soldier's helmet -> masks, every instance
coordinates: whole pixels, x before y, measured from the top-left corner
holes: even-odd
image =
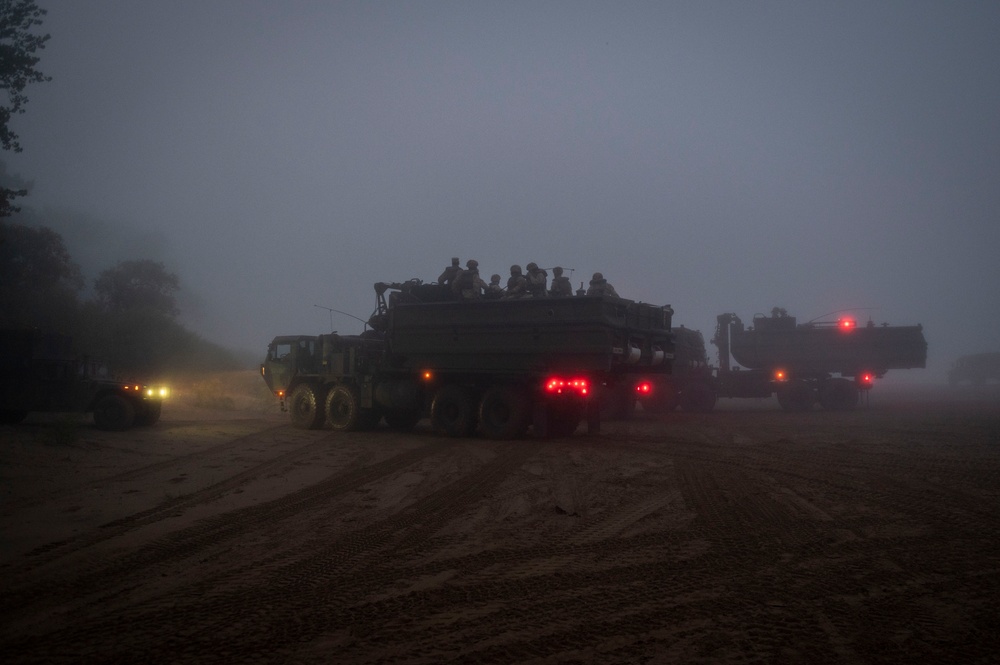
[[[553,272],[555,276],[561,276],[563,272],[563,268],[559,266],[557,266],[553,268]]]
[[[528,263],[526,267],[528,271],[533,271],[538,269],[537,263],[531,262],[529,263]]]
[[[492,276],[491,274],[491,281],[498,284],[501,279],[501,275],[497,274],[493,274]]]
[[[599,272],[595,272],[592,277],[592,281],[599,281],[604,279],[603,274]]]
[[[475,260],[470,260],[468,261],[467,262],[467,268],[471,270],[471,269],[475,269],[478,268],[478,262]]]
[[[510,271],[512,275],[515,274],[521,274],[521,268],[519,265],[515,264],[511,266]]]
[[[460,263],[460,258],[458,257],[452,257],[451,260],[451,264],[454,266],[458,266]]]

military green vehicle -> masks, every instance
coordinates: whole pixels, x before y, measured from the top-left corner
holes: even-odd
[[[167,395],[167,387],[122,381],[114,378],[103,363],[75,354],[71,337],[35,330],[0,330],[0,424],[12,425],[20,423],[31,412],[92,413],[95,425],[103,430],[122,431],[135,426],[147,426],[156,423],[160,418],[163,400]]]
[[[368,322],[370,328],[360,335],[278,336],[271,342],[260,372],[297,427],[314,429],[328,425],[336,430],[355,430],[373,427],[383,419],[390,427],[406,431],[427,416],[434,430],[444,436],[464,437],[479,432],[492,440],[524,437],[530,426],[536,436],[561,436],[573,433],[585,419],[591,432],[601,427],[597,390],[628,391],[670,371],[672,358],[671,309],[610,296],[455,301],[435,285],[412,280],[402,283],[375,283],[376,308]]]
[[[775,307],[770,316],[756,314],[751,326],[746,326],[738,316],[730,313],[718,315],[716,334],[712,341],[719,349],[719,367],[709,369],[700,332],[697,337],[677,335],[677,360],[674,373],[669,379],[669,388],[661,388],[650,405],[653,410],[671,410],[679,404],[685,409],[704,412],[712,410],[718,397],[737,398],[765,398],[776,394],[780,406],[787,411],[806,411],[818,402],[824,409],[843,410],[855,408],[866,391],[890,369],[924,368],[926,363],[927,345],[921,326],[858,325],[852,317],[829,321],[812,321],[800,324],[783,310]]]

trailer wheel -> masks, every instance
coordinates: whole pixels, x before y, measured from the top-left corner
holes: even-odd
[[[135,425],[140,426],[150,426],[155,424],[160,418],[162,410],[162,402],[157,401],[155,402],[147,402],[143,403],[140,409],[136,411],[135,421]]]
[[[476,424],[476,419],[473,401],[466,390],[456,385],[445,385],[436,393],[431,406],[431,423],[434,430],[441,435],[452,437],[468,437],[473,434]]]
[[[789,412],[802,412],[810,410],[815,400],[815,396],[813,388],[803,381],[792,381],[779,390],[777,394],[779,404],[784,411]]]
[[[480,427],[485,437],[497,440],[513,439],[522,437],[527,430],[531,415],[528,400],[521,389],[510,386],[495,386],[488,389],[480,401],[479,410]]]
[[[123,431],[131,428],[135,420],[135,410],[132,403],[123,396],[115,394],[109,394],[100,398],[95,405],[93,414],[96,427],[103,430],[116,431]]]
[[[713,410],[717,400],[717,396],[715,390],[709,385],[701,381],[697,381],[691,384],[680,393],[679,398],[680,406],[684,411],[698,413],[708,413]]]
[[[319,398],[315,388],[308,384],[302,384],[294,389],[289,399],[288,407],[293,426],[302,429],[320,429],[323,425],[323,413],[319,404]]]
[[[364,428],[366,421],[363,415],[358,396],[355,390],[345,385],[334,385],[327,394],[325,401],[325,415],[332,428],[337,431],[354,431]]]
[[[820,391],[819,400],[821,405],[824,409],[831,410],[849,410],[853,409],[857,406],[859,399],[859,393],[857,387],[849,380],[842,378],[827,380]]]

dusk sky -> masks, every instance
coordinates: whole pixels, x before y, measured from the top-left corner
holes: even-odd
[[[38,67],[53,81],[29,86],[26,113],[12,121],[25,152],[1,154],[9,171],[35,183],[22,204],[62,235],[89,278],[120,260],[152,258],[180,276],[183,322],[210,341],[263,354],[273,335],[326,333],[332,308],[366,319],[375,306],[374,282],[435,279],[452,256],[478,259],[483,277],[529,263],[565,267],[576,287],[600,270],[624,298],[674,306],[675,322],[713,335],[716,314],[733,311],[746,321],[779,305],[804,321],[843,309],[880,324],[923,324],[929,345],[928,369],[890,372],[923,381],[941,381],[956,356],[1000,349],[1000,4],[994,1],[680,2],[373,2],[213,0],[37,0],[49,12],[41,30],[51,35]],[[334,312],[333,327],[343,333],[361,333],[361,322]]]

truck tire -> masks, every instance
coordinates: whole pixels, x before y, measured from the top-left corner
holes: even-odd
[[[780,389],[777,393],[779,404],[784,411],[789,412],[802,412],[810,410],[815,400],[815,393],[812,387],[803,381],[791,381]]]
[[[717,400],[717,396],[715,390],[709,385],[699,380],[688,385],[679,395],[679,403],[681,408],[686,412],[699,413],[708,413],[713,410]]]
[[[26,411],[4,410],[0,412],[0,424],[7,425],[14,425],[18,424],[24,420],[29,412]]]
[[[854,409],[859,401],[859,393],[855,384],[844,378],[837,378],[826,381],[820,390],[819,399],[821,405],[824,409],[841,411]]]
[[[353,388],[345,385],[335,385],[329,391],[326,396],[324,408],[326,419],[335,431],[355,431],[363,428],[365,422],[357,393]]]
[[[515,439],[523,437],[529,425],[531,417],[529,402],[522,390],[512,386],[493,386],[484,393],[479,405],[479,417],[480,429],[486,438],[497,440]]]
[[[316,388],[308,384],[301,384],[292,391],[288,406],[293,426],[300,429],[318,429],[323,426],[324,414],[320,406]]]
[[[472,435],[475,429],[476,421],[475,411],[472,399],[466,390],[456,385],[445,385],[436,393],[431,406],[431,422],[433,430],[441,435],[452,437],[468,437]]]
[[[108,394],[98,399],[94,407],[94,421],[97,428],[110,431],[123,431],[131,428],[135,420],[135,409],[132,403],[123,396],[115,394]]]
[[[147,402],[142,404],[136,412],[134,424],[137,426],[150,426],[155,424],[160,418],[162,410],[162,402]]]

